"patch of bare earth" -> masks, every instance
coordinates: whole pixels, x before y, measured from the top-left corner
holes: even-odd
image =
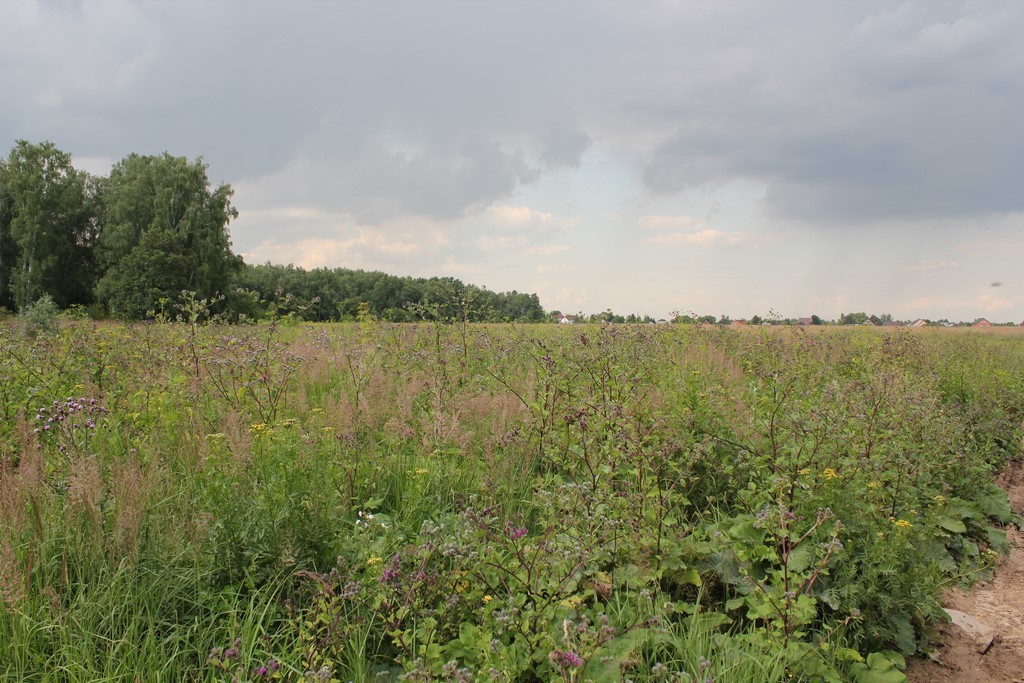
[[[945,596],[946,607],[954,621],[941,627],[941,647],[932,655],[932,660],[914,660],[906,672],[910,683],[1024,683],[1024,546],[1024,533],[1012,526],[1006,530],[1011,543],[1011,553],[998,567],[995,576],[991,581],[979,583],[966,590],[954,590]],[[1012,506],[1019,513],[1024,514],[1024,460],[1018,460],[1011,463],[999,480],[998,484],[1008,492]]]

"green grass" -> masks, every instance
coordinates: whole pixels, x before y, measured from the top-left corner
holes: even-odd
[[[709,675],[718,682],[842,678],[874,651],[913,654],[935,616],[940,587],[989,566],[1009,510],[989,486],[994,473],[1020,449],[1024,401],[1024,336],[869,330],[725,330],[678,326],[531,327],[414,325],[237,326],[91,326],[75,322],[53,337],[0,336],[0,579],[0,678],[4,680],[268,680],[258,667],[279,662],[278,679],[297,680],[326,666],[337,680],[449,679],[546,680],[672,680],[672,674]],[[108,410],[93,437],[60,441],[32,420],[38,409],[71,396],[95,399]]]

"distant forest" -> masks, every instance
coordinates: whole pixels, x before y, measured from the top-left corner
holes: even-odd
[[[162,312],[172,314],[184,291],[216,301],[215,310],[231,319],[290,314],[310,321],[344,320],[367,314],[385,320],[543,321],[548,319],[536,294],[513,292],[497,293],[451,278],[414,278],[340,268],[307,270],[292,266],[247,264],[232,251],[227,226],[239,214],[231,202],[231,185],[210,186],[203,161],[165,154],[157,156],[130,155],[115,164],[107,177],[96,177],[73,167],[70,156],[49,142],[31,143],[19,139],[6,158],[0,158],[0,307],[17,312],[49,296],[59,308],[84,307],[95,317],[111,316],[127,320],[141,320]]]

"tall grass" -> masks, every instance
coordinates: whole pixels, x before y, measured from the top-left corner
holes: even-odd
[[[150,324],[131,327],[67,324],[55,335],[0,334],[0,635],[0,676],[7,680],[297,680],[322,676],[343,680],[584,680],[753,680],[838,679],[886,662],[871,653],[914,653],[937,613],[938,590],[951,579],[983,570],[1006,544],[997,527],[1013,519],[1006,500],[991,484],[993,472],[1019,453],[1024,406],[1024,341],[1021,337],[873,330],[802,332],[685,327],[389,325],[368,321],[331,326]]]

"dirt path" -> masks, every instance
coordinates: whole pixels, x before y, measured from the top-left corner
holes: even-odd
[[[947,607],[956,621],[941,628],[943,646],[935,653],[936,661],[916,661],[908,668],[907,675],[911,683],[1024,683],[1024,546],[1024,532],[1011,526],[1007,531],[1011,544],[1011,553],[999,567],[994,580],[977,584],[967,591],[955,590],[946,596]],[[1009,492],[1011,504],[1018,513],[1024,514],[1024,459],[1012,463],[999,479],[999,484]]]

